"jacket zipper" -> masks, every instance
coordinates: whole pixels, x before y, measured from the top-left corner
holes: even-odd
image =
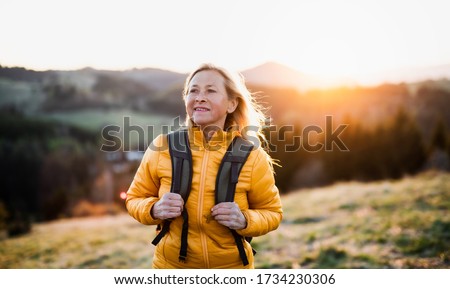
[[[197,215],[198,225],[202,245],[202,249],[204,258],[205,266],[207,268],[209,268],[209,262],[206,237],[203,232],[203,227],[202,223],[203,219],[203,201],[204,189],[206,174],[209,155],[209,150],[205,149],[204,157],[202,163],[202,165],[200,173],[200,178],[198,202],[198,211]]]

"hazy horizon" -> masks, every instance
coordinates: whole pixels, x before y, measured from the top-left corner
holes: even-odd
[[[209,62],[238,71],[250,69],[268,62],[275,62],[289,67],[301,73],[324,79],[350,79],[359,83],[376,83],[391,72],[412,70],[450,64],[450,39],[444,36],[449,34],[450,19],[446,14],[448,3],[442,0],[390,1],[281,1],[217,1],[213,2],[201,0],[152,2],[141,0],[131,2],[119,1],[64,1],[46,0],[38,1],[22,0],[12,1],[0,0],[0,8],[3,13],[0,22],[0,64],[36,70],[76,70],[88,67],[100,70],[123,70],[147,68],[156,68],[181,73],[187,73],[196,68],[200,63]]]
[[[370,80],[333,77],[322,77],[319,75],[310,74],[287,65],[274,61],[269,61],[236,71],[243,73],[257,68],[261,71],[263,66],[270,65],[281,66],[300,76],[305,78],[314,79],[315,84],[308,88],[330,88],[340,86],[370,86],[379,85],[387,83],[416,82],[431,80],[450,79],[450,63],[440,65],[424,67],[409,67],[394,69],[372,74]],[[79,71],[89,69],[100,71],[107,71],[122,72],[127,71],[153,69],[165,71],[172,73],[183,74],[189,74],[190,71],[178,71],[165,67],[153,67],[149,66],[143,67],[134,67],[119,69],[105,69],[92,66],[88,66],[70,69],[36,69],[31,67],[17,66],[6,66],[0,63],[0,66],[11,68],[22,68],[39,72],[52,71]],[[287,87],[291,86],[295,87],[298,85],[286,85]],[[317,81],[323,84],[317,85]],[[276,84],[274,86],[280,86]]]

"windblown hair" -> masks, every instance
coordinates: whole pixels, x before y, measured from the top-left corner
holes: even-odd
[[[227,115],[224,128],[226,130],[233,129],[237,129],[240,131],[243,138],[249,140],[249,136],[255,136],[260,143],[254,145],[261,145],[268,151],[268,142],[263,132],[263,127],[266,123],[266,118],[261,105],[257,103],[254,95],[246,88],[244,77],[239,73],[231,73],[225,69],[211,64],[202,64],[188,76],[185,82],[183,92],[183,98],[185,101],[189,91],[189,86],[192,79],[196,74],[202,71],[216,71],[223,77],[228,99],[237,99],[238,104],[234,112]],[[191,127],[196,126],[188,114],[186,117],[186,126]],[[267,157],[272,168],[274,160],[267,154]]]

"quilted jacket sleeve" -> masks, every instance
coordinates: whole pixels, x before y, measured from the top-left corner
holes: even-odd
[[[160,182],[157,173],[157,167],[158,167],[160,151],[157,149],[162,147],[163,139],[163,135],[159,135],[147,149],[127,193],[126,206],[128,211],[131,216],[144,225],[155,225],[161,223],[161,220],[151,218],[150,211],[152,207],[159,199],[158,193]]]
[[[267,159],[267,155],[261,148],[255,151],[257,155],[253,164],[251,182],[251,188],[248,194],[249,209],[242,211],[247,221],[247,228],[236,231],[243,236],[254,237],[263,235],[277,228],[282,220],[282,208],[281,201],[278,189],[275,184],[274,176]]]

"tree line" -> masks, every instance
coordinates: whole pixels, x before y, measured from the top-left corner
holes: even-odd
[[[94,134],[72,127],[58,123],[28,118],[15,111],[3,111],[0,115],[0,173],[1,177],[0,186],[0,230],[6,229],[11,236],[23,233],[30,230],[32,222],[51,220],[66,215],[69,207],[78,200],[89,196],[92,183],[98,173],[97,140]]]
[[[346,115],[339,124],[346,124],[339,137],[346,149],[339,148],[336,144],[331,144],[327,150],[324,145],[320,150],[314,151],[307,148],[318,143],[326,144],[325,133],[317,135],[315,139],[305,139],[299,138],[304,127],[300,125],[295,126],[289,135],[280,130],[273,132],[280,135],[271,138],[272,142],[272,157],[279,160],[281,166],[275,168],[277,183],[283,192],[287,192],[293,189],[304,187],[330,184],[337,181],[346,181],[350,180],[369,181],[385,179],[395,179],[429,169],[450,170],[450,135],[443,116],[437,117],[427,138],[422,132],[415,117],[409,112],[403,108],[399,108],[395,114],[385,120],[369,128],[361,124],[361,120]],[[301,148],[294,151],[279,148]]]

